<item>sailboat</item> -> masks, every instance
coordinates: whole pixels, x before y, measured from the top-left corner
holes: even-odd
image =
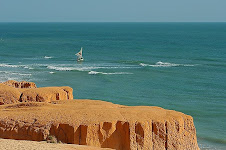
[[[82,54],[82,48],[83,50],[82,46],[81,49],[78,53],[74,54],[77,56],[77,61],[79,62],[84,60]]]

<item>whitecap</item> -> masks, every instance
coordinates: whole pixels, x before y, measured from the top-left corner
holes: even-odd
[[[0,73],[5,74],[7,74],[7,76],[14,75],[27,76],[31,76],[33,74],[27,73],[21,73],[9,71],[0,71]]]
[[[126,72],[118,72],[108,73],[104,73],[104,72],[101,74],[110,75],[119,75],[124,74],[127,75],[125,74],[129,75],[127,74],[132,74],[134,73]]]
[[[29,69],[30,70],[35,69],[33,68],[28,66],[24,66],[25,69]]]
[[[56,66],[54,65],[50,65],[46,67],[49,69],[60,71],[71,71],[75,70],[80,71],[90,71],[98,69],[124,69],[139,68],[136,66],[132,67],[128,66],[94,66],[96,65],[90,66],[77,66],[73,67],[75,66],[61,65]]]
[[[45,59],[50,59],[54,57],[48,56],[44,56]]]
[[[13,65],[2,63],[4,64],[0,64],[0,67],[9,67],[13,68],[24,67],[24,65]]]
[[[163,62],[160,61],[156,63],[155,66],[158,67],[171,67],[180,66],[180,64],[175,64],[173,63]]]
[[[94,71],[90,71],[89,73],[88,71],[88,74],[92,74],[93,75],[97,74],[110,75],[114,75],[127,74],[132,74],[134,73],[126,72],[115,72],[111,73],[101,72]]]
[[[31,76],[32,74],[21,73],[13,72],[10,74],[14,75],[27,76]]]
[[[157,67],[170,67],[185,66],[187,67],[192,66],[196,66],[193,64],[178,64],[166,62],[162,62],[160,61],[156,63],[153,65],[154,64],[150,64],[140,63],[140,66],[144,66]]]
[[[7,71],[0,71],[0,81],[15,80],[29,80],[32,75],[33,74],[28,73],[24,72],[26,73],[22,72]]]
[[[91,71],[87,73],[90,74],[98,74],[102,72]]]
[[[186,64],[183,66],[189,67],[196,66],[198,64],[191,65],[193,64]]]
[[[141,63],[139,64],[142,66],[149,66],[149,64]]]
[[[50,74],[54,74],[56,72],[49,72]]]
[[[61,67],[51,66],[47,66],[48,70],[49,69],[60,71],[68,71],[77,70],[81,70],[79,68],[71,67]]]
[[[104,68],[106,67],[69,67],[71,66],[67,67],[69,66],[63,67],[51,66],[47,66],[48,70],[49,69],[60,71],[71,71],[75,70],[80,71],[90,71],[94,69],[99,69]]]

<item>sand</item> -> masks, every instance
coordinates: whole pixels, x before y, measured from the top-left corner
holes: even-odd
[[[64,144],[48,143],[45,141],[38,142],[34,141],[19,140],[5,139],[0,139],[0,150],[111,150],[113,149],[99,148],[87,146],[78,145],[72,144]]]

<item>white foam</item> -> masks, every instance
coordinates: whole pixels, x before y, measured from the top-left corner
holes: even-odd
[[[48,56],[44,56],[45,59],[50,59],[54,57]]]
[[[0,71],[0,73],[3,73],[9,75],[16,75],[29,76],[33,74],[24,73],[21,73],[9,71]]]
[[[60,71],[73,71],[71,70],[84,71],[85,69],[89,69],[88,68],[84,68],[70,67],[61,67],[51,66],[47,66],[48,70],[49,69]]]
[[[22,73],[10,71],[0,71],[0,81],[5,82],[3,81],[12,80],[29,80],[29,79],[32,75],[33,74],[27,73]]]
[[[88,71],[88,74],[92,74],[93,75],[97,74],[110,75],[114,75],[127,74],[132,74],[134,73],[124,72],[115,72],[111,73],[101,72],[94,71],[90,71],[89,73]]]
[[[33,68],[28,66],[24,66],[25,69],[29,69],[30,70],[35,69]]]
[[[150,64],[140,63],[141,66],[145,66],[156,67],[171,67],[184,66],[188,67],[189,66],[196,66],[192,64],[178,64],[166,62],[162,62],[160,61],[155,64],[154,65]]]
[[[188,67],[195,66],[198,64],[191,65],[193,64],[185,64],[184,66]]]
[[[149,64],[140,63],[141,66],[149,66]]]
[[[65,66],[63,65],[58,66],[50,65],[46,67],[49,69],[60,71],[71,71],[75,70],[80,71],[90,71],[98,69],[127,69],[134,68],[138,68],[137,66],[133,67],[125,66],[94,66],[96,65],[90,66],[76,66],[74,67],[66,65]]]
[[[27,76],[31,76],[33,74],[29,74],[23,73],[25,74],[21,73],[13,72],[10,74],[14,75]]]
[[[50,74],[54,74],[56,72],[49,72]]]
[[[91,71],[87,73],[90,74],[98,74],[102,72]]]
[[[13,68],[24,67],[24,65],[14,65],[6,64],[2,63],[4,64],[0,64],[0,67],[8,67]]]
[[[175,64],[173,63],[163,62],[160,61],[156,63],[155,66],[160,67],[171,67],[180,66],[180,64]]]

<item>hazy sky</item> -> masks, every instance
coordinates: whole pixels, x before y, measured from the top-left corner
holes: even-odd
[[[0,0],[0,22],[226,22],[226,0]]]

